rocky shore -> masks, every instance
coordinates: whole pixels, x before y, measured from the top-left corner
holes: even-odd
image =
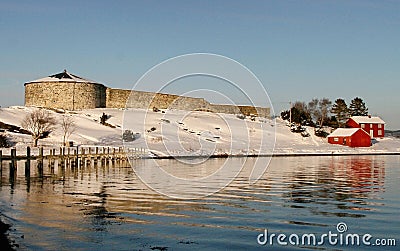
[[[0,222],[0,244],[1,250],[5,251],[8,250],[15,250],[13,247],[13,246],[8,238],[8,236],[7,232],[9,231],[10,227],[10,225],[5,223],[1,221]]]

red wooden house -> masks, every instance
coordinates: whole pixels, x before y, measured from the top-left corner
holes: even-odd
[[[356,128],[361,128],[365,130],[366,132],[370,134],[371,138],[383,138],[384,136],[384,129],[385,123],[382,119],[378,117],[366,116],[353,116],[348,119],[347,124],[346,122],[347,127]]]
[[[369,134],[367,132],[360,128],[338,128],[328,136],[328,143],[334,144],[338,144],[347,146],[352,147],[367,147],[371,146],[371,138]]]

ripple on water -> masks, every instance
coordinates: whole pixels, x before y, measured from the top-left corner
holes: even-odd
[[[125,249],[175,250],[192,248],[199,249],[253,249],[257,247],[256,236],[266,228],[273,233],[324,233],[335,230],[336,224],[342,221],[346,223],[351,231],[363,233],[368,232],[381,236],[399,238],[400,223],[397,216],[400,204],[398,193],[400,173],[397,157],[383,156],[345,156],[341,157],[317,157],[273,158],[267,172],[254,184],[250,184],[248,179],[253,159],[246,160],[246,166],[234,181],[220,191],[204,198],[183,200],[170,198],[159,194],[149,188],[136,176],[131,168],[119,167],[89,167],[73,170],[45,169],[45,177],[38,177],[33,169],[31,179],[24,178],[23,168],[19,169],[15,180],[9,179],[7,167],[3,167],[0,190],[0,204],[2,212],[11,219],[16,230],[14,236],[21,245],[33,249]],[[163,166],[166,170],[179,166],[175,160],[162,160]],[[216,170],[220,160],[210,160],[208,170]],[[199,170],[190,170],[191,175],[195,176]],[[176,167],[175,172],[187,172]],[[178,192],[180,187],[170,187]],[[245,161],[237,160],[240,165]],[[24,238],[18,238],[23,234]]]

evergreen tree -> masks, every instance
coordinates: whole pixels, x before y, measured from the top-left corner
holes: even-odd
[[[339,98],[337,99],[336,99],[331,111],[335,116],[339,127],[344,127],[345,124],[349,116],[349,110],[344,100],[340,98]]]
[[[357,97],[351,101],[349,108],[349,112],[351,116],[364,116],[368,115],[368,109],[365,104],[363,100],[361,98]]]

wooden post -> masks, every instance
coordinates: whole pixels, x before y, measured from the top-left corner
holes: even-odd
[[[25,169],[25,173],[26,173],[26,169],[29,169],[30,171],[31,159],[31,149],[28,145],[27,150],[27,154],[26,152],[27,158]]]
[[[86,163],[85,154],[85,149],[83,148],[81,148],[81,156],[82,154],[81,160],[81,164],[80,162],[81,166],[84,166],[85,161]]]
[[[11,149],[11,161],[9,165],[9,179],[12,189],[14,186],[14,184],[16,176],[16,171],[17,167],[15,157],[16,159],[16,149]]]
[[[15,165],[14,167],[13,162],[10,162],[9,165],[9,179],[12,186],[14,185],[16,170]]]
[[[38,166],[37,164],[38,170],[38,172],[40,177],[43,176],[43,162],[42,161],[38,161]]]
[[[43,160],[43,147],[40,147],[39,150],[39,159],[42,160]]]
[[[0,170],[2,170],[2,150],[0,150]]]
[[[12,159],[15,159],[16,153],[16,149],[14,148],[12,149],[11,150],[11,155]]]
[[[76,146],[76,150],[75,148],[74,153],[76,152],[75,165],[75,167],[78,167],[79,161],[79,146]]]
[[[30,162],[28,159],[25,163],[25,177],[30,177]]]
[[[17,168],[16,161],[16,149],[14,148],[15,149],[11,149],[11,161],[13,168],[17,169],[15,168]]]

